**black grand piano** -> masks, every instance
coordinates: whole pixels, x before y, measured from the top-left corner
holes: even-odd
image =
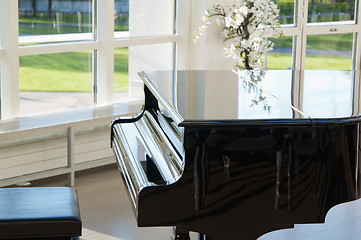
[[[292,227],[300,223],[323,223],[328,211],[335,205],[358,199],[360,195],[360,123],[356,73],[352,71],[315,71],[270,70],[263,72],[242,71],[237,74],[231,71],[210,70],[206,71],[152,71],[138,73],[144,82],[145,99],[143,109],[135,117],[115,119],[112,124],[111,141],[121,173],[133,206],[138,226],[175,226],[175,239],[189,239],[188,231],[200,232],[200,239],[225,240],[253,240],[270,231]]]

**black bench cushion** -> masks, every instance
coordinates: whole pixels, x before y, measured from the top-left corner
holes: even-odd
[[[75,189],[68,187],[42,187],[38,188],[4,188],[0,189],[0,238],[31,237],[45,237],[68,236],[80,236],[82,226],[77,197]]]

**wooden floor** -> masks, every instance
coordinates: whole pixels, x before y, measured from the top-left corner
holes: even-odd
[[[92,229],[83,228],[81,240],[85,239],[94,240],[119,240],[120,238],[112,236],[99,232],[91,230]]]

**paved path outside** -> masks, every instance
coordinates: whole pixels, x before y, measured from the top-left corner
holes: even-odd
[[[38,115],[39,114],[63,111],[93,106],[93,98],[92,93],[88,93],[80,92],[82,93],[46,92],[20,92],[20,116]],[[128,96],[128,92],[122,92],[120,93],[114,93],[114,102],[121,102],[127,100]]]

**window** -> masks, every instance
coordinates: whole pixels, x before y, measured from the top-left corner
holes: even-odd
[[[117,32],[124,32],[129,31],[129,0],[114,0],[114,31]]]
[[[267,61],[265,62],[267,70],[268,69],[292,69],[293,67],[292,51],[293,41],[294,37],[282,37],[281,39],[271,38],[268,39],[274,43],[273,50],[274,51],[268,52],[266,57]]]
[[[19,36],[27,36],[42,35],[44,40],[45,39],[44,35],[80,33],[92,33],[92,0],[79,1],[39,0],[19,0]]]
[[[53,112],[79,108],[93,106],[92,93],[93,86],[92,81],[92,50],[65,52],[56,50],[49,54],[38,54],[37,47],[46,47],[46,44],[51,44],[55,47],[57,43],[63,43],[70,44],[76,41],[91,41],[93,38],[93,0],[64,1],[54,0],[49,1],[39,0],[20,0],[18,3],[19,20],[19,45],[34,50],[30,55],[19,57],[19,115],[23,116]]]
[[[292,24],[292,26],[295,22],[294,7],[295,9],[295,1],[276,0],[275,2],[277,5],[280,11],[279,16],[279,20],[280,24]]]
[[[111,0],[107,1],[93,0],[5,0],[0,2],[0,59],[2,52],[9,52],[0,63],[1,67],[6,69],[1,75],[2,86],[1,97],[1,118],[5,119],[28,115],[45,113],[70,109],[109,104],[122,101],[127,101],[134,97],[138,97],[141,90],[137,83],[138,79],[137,73],[128,74],[128,69],[141,70],[132,68],[132,62],[138,61],[137,49],[142,49],[142,54],[150,56],[148,52],[156,49],[163,51],[163,55],[153,61],[158,62],[167,62],[167,67],[174,68],[174,44],[177,40],[175,33],[175,24],[176,0],[172,1],[159,0],[145,1]],[[45,103],[52,107],[48,108]]]
[[[350,33],[345,34],[333,34],[315,35],[311,35],[307,36],[306,53],[305,69],[309,69],[348,70],[352,70],[352,53],[354,34]]]
[[[356,0],[317,0],[301,1],[277,0],[276,2],[280,9],[280,15],[279,19],[285,36],[282,38],[274,39],[274,47],[273,51],[269,52],[266,57],[266,69],[293,69],[302,71],[295,71],[294,80],[295,85],[300,86],[292,101],[293,105],[298,109],[306,111],[311,110],[318,112],[320,118],[326,113],[331,111],[347,115],[351,109],[343,109],[349,99],[343,99],[338,109],[327,109],[327,102],[331,101],[337,98],[342,99],[344,92],[356,91],[350,83],[351,78],[360,79],[359,71],[354,72],[350,70],[360,70],[361,51],[360,46],[361,25],[359,21],[360,7]],[[314,96],[304,96],[303,89],[316,89],[321,87],[326,89],[327,94],[322,98],[326,102],[314,102]],[[309,71],[318,70],[343,70],[346,72],[338,71],[330,71],[330,76],[322,79],[309,77]]]
[[[25,116],[51,112],[68,110],[92,106],[92,51],[88,51],[48,54],[25,56],[20,57],[19,78],[20,116]]]
[[[308,3],[308,17],[307,19],[308,23],[328,22],[345,21],[355,21],[355,8],[356,0],[331,0],[325,1],[317,0],[313,0]]]
[[[349,107],[352,106],[352,100],[350,92],[353,92],[353,80],[352,72],[346,71],[326,71],[305,71],[304,84],[305,94],[303,94],[303,110],[306,112],[312,112],[315,117],[322,117],[335,115],[336,116],[342,116],[347,117],[352,115],[352,109]],[[321,92],[322,96],[319,96]]]
[[[127,99],[129,97],[128,92],[129,87],[128,83],[129,77],[128,71],[129,67],[129,62],[128,58],[129,54],[129,49],[128,47],[125,47],[121,48],[115,48],[114,51],[114,101],[117,102]]]
[[[172,68],[177,64],[181,69],[211,67],[216,69],[228,66],[229,62],[220,63],[209,60],[205,65],[206,59],[214,59],[200,44],[194,46],[191,35],[201,18],[208,1],[146,0],[133,1],[125,0],[14,0],[0,0],[0,28],[1,102],[1,115],[2,119],[13,118],[22,115],[23,92],[34,92],[67,93],[62,90],[34,88],[42,84],[40,78],[31,80],[38,82],[30,88],[26,88],[27,68],[36,68],[39,74],[47,67],[40,67],[45,58],[58,56],[59,60],[56,64],[67,66],[68,59],[59,57],[74,55],[74,60],[84,54],[86,58],[74,61],[74,65],[62,71],[62,75],[72,76],[66,73],[73,68],[73,73],[82,65],[80,73],[86,76],[87,89],[81,91],[89,96],[86,106],[110,104],[119,101],[125,101],[140,96],[142,88],[136,71],[154,68]],[[336,69],[349,70],[360,69],[361,55],[361,41],[360,4],[355,0],[275,0],[281,10],[279,18],[285,35],[282,39],[274,39],[274,50],[267,54],[265,64],[268,69]],[[70,87],[68,93],[78,93],[80,88]],[[39,62],[32,62],[28,59],[39,59]],[[157,50],[162,56],[154,54]]]
[[[285,37],[280,39],[275,39],[274,51],[268,53],[266,64],[268,69],[284,69],[290,67],[290,60],[292,57],[292,69],[302,70],[305,69],[329,69],[350,70],[359,68],[359,50],[355,46],[359,46],[360,23],[356,21],[359,10],[356,0],[323,0],[301,1],[277,0],[276,2],[280,10],[279,20],[283,29]]]

